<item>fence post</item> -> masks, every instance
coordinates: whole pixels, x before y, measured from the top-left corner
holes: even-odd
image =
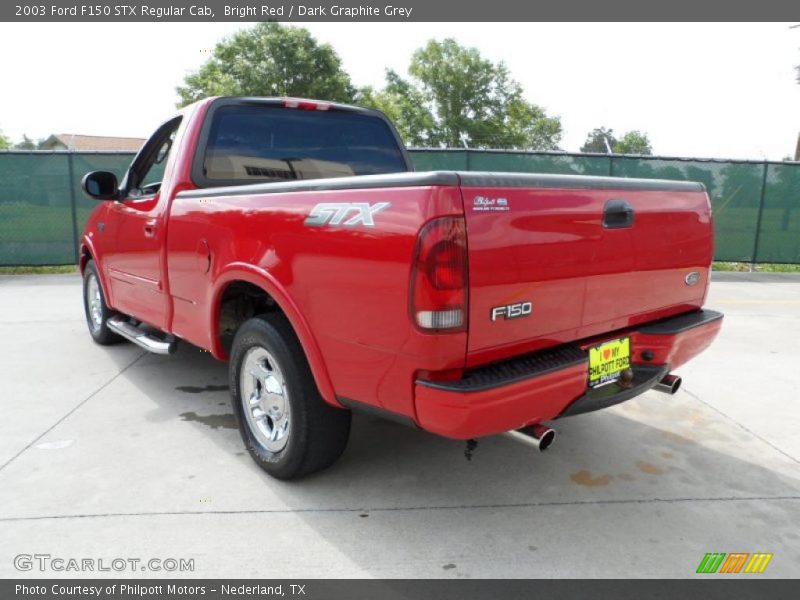
[[[79,257],[78,248],[78,236],[77,213],[75,189],[75,185],[73,157],[73,152],[70,150],[67,154],[68,162],[68,170],[70,197],[72,225],[73,239],[74,264],[78,264]]]
[[[614,176],[614,158],[613,154],[609,156],[609,176],[612,177]]]
[[[465,150],[466,158],[465,163],[466,167],[466,171],[471,171],[471,150],[472,149],[468,148]]]
[[[765,195],[767,183],[768,166],[768,162],[765,161],[763,170],[761,191],[756,223],[756,228],[753,251],[750,266],[750,271],[753,271],[757,260],[757,254],[760,236],[763,211],[764,207]]]

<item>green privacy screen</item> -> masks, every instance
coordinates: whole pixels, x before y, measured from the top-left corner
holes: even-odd
[[[530,172],[587,175],[607,175],[620,177],[699,181],[706,186],[712,203],[716,237],[715,260],[728,261],[778,263],[800,263],[800,163],[774,163],[750,161],[731,161],[627,156],[468,150],[420,150],[410,151],[416,170],[448,169]]]
[[[767,167],[761,218],[756,253],[758,260],[765,262],[788,263],[800,263],[800,164],[771,164]]]
[[[77,239],[90,212],[98,203],[85,197],[80,188],[81,177],[87,172],[93,170],[109,170],[121,177],[131,160],[132,154],[36,152],[0,152],[0,265],[47,265],[74,264],[76,260]]]
[[[553,153],[467,150],[419,150],[409,151],[416,170],[468,170],[616,176],[701,181],[707,188],[713,205],[716,233],[715,260],[753,262],[800,263],[800,163],[775,163]],[[85,197],[80,189],[80,179],[90,170],[110,170],[121,179],[133,155],[128,153],[0,152],[0,265],[44,265],[71,264],[76,261],[77,241],[89,213],[97,203]]]

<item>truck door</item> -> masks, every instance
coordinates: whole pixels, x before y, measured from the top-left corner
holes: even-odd
[[[166,202],[161,202],[161,182],[180,118],[175,118],[162,125],[137,154],[121,185],[123,191],[122,200],[113,203],[110,208],[108,228],[114,237],[113,242],[104,262],[115,308],[120,311],[161,329],[165,329],[167,324],[168,298],[164,288],[164,274],[161,267],[161,250],[164,243],[166,231],[164,226]]]

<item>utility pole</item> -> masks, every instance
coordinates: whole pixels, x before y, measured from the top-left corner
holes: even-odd
[[[611,146],[607,135],[602,135],[603,139],[607,152],[607,154],[613,154],[613,151]]]

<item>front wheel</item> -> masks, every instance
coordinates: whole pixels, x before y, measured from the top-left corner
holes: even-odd
[[[350,412],[330,406],[320,396],[301,346],[289,322],[283,315],[275,313],[249,319],[239,328],[233,341],[229,370],[232,406],[244,444],[254,461],[269,474],[280,479],[293,479],[324,469],[337,460],[344,450],[348,439],[350,426]]]
[[[123,339],[108,328],[106,321],[115,314],[107,305],[94,260],[89,260],[84,268],[83,293],[85,315],[90,334],[95,342],[102,345],[108,345],[121,342]]]

